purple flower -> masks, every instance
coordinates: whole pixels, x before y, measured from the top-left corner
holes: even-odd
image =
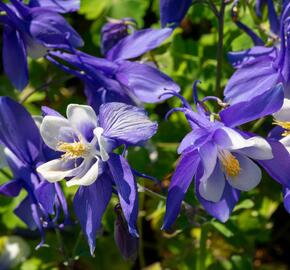
[[[4,147],[4,151],[7,162],[13,174],[13,179],[6,183],[0,186],[0,194],[11,197],[16,197],[22,189],[26,190],[27,194],[26,198],[21,202],[14,212],[30,229],[38,229],[42,236],[42,241],[38,246],[42,245],[44,241],[44,229],[50,227],[55,227],[61,208],[64,212],[66,218],[65,223],[68,222],[68,214],[67,205],[63,194],[58,184],[52,184],[44,180],[36,171],[37,166],[49,160],[52,156],[51,150],[45,146],[40,135],[39,130],[34,121],[25,108],[20,105],[16,102],[7,97],[0,97],[0,142]],[[51,219],[50,215],[55,215],[54,219]]]
[[[140,56],[146,52],[155,48],[172,34],[172,29],[164,28],[166,29],[147,29],[136,31],[120,40],[106,53],[106,59],[93,57],[93,56],[77,51],[72,53],[50,52],[47,58],[53,63],[57,65],[64,70],[77,76],[83,80],[85,84],[85,93],[89,103],[97,112],[102,103],[117,101],[130,104],[140,105],[141,102],[152,103],[159,102],[169,97],[164,96],[160,98],[166,89],[173,90],[179,92],[180,88],[170,77],[163,73],[153,66],[145,63],[129,61],[129,60]],[[61,64],[60,59],[67,62],[68,66]],[[72,65],[74,69],[70,68]]]
[[[63,6],[65,12],[67,7],[68,10],[74,10],[76,7],[76,1],[68,1],[63,5],[61,1],[58,4],[53,1],[31,1],[29,6],[23,4],[23,2],[16,0],[11,0],[12,5],[10,5],[0,2],[0,9],[6,13],[0,17],[0,21],[3,26],[3,65],[6,74],[14,86],[19,90],[23,90],[28,83],[28,76],[27,55],[36,58],[41,57],[45,55],[49,49],[54,48],[82,47],[83,43],[82,39],[70,25],[66,21],[63,17],[56,12]]]
[[[203,102],[197,102],[197,106],[198,112],[194,112],[181,96],[184,104],[183,108],[175,108],[171,112],[178,110],[184,113],[192,129],[192,131],[186,135],[179,146],[178,151],[181,157],[172,178],[169,189],[167,201],[167,208],[164,222],[163,229],[168,229],[172,225],[180,210],[182,200],[191,183],[193,178],[195,178],[194,184],[196,196],[207,212],[224,223],[229,217],[231,212],[238,201],[239,197],[240,191],[249,191],[258,185],[262,177],[260,168],[256,165],[257,161],[275,180],[284,185],[289,186],[290,182],[290,178],[289,174],[285,177],[286,171],[289,173],[289,156],[286,150],[281,143],[274,141],[268,141],[260,137],[253,134],[248,134],[227,126],[225,123],[215,120],[213,115],[204,110]]]
[[[224,91],[225,100],[230,106],[221,113],[222,120],[228,125],[232,126],[239,125],[252,120],[271,114],[280,109],[283,103],[283,98],[290,96],[289,69],[289,16],[288,16],[290,5],[287,5],[283,10],[279,23],[280,31],[279,30],[280,43],[273,47],[256,46],[248,50],[229,54],[230,61],[237,70],[230,79]],[[247,117],[240,116],[246,112]]]
[[[67,109],[67,118],[60,116],[45,116],[40,128],[41,134],[46,144],[52,149],[62,153],[61,157],[50,161],[38,167],[37,171],[49,182],[54,183],[63,179],[68,179],[67,186],[80,185],[74,199],[74,209],[88,240],[91,252],[94,253],[96,233],[101,225],[102,216],[111,197],[113,189],[117,191],[123,212],[129,227],[130,234],[136,237],[138,236],[136,225],[138,206],[137,188],[132,170],[124,157],[113,153],[114,149],[121,145],[137,145],[143,143],[152,137],[157,129],[157,124],[150,121],[143,110],[133,106],[114,102],[101,105],[98,116],[90,106],[70,104]]]
[[[186,14],[192,3],[192,0],[182,0],[178,1],[174,0],[160,0],[160,15],[162,27],[172,27],[174,28],[178,26]]]
[[[134,30],[134,26],[138,25],[137,24],[137,23],[134,19],[130,18],[125,18],[120,20],[114,19],[109,19],[109,22],[104,25],[101,30],[101,51],[103,55],[106,55],[109,50],[113,47],[122,39],[129,35],[129,29]]]

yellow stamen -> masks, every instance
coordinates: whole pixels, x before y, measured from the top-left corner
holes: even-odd
[[[282,132],[282,136],[285,136],[283,137],[290,135],[290,122],[282,121],[274,120],[273,124],[276,125],[280,126],[284,129],[285,129],[283,133]]]
[[[219,150],[219,158],[222,164],[225,169],[227,176],[233,178],[238,176],[241,170],[239,162],[236,157],[232,155],[229,151],[225,150],[221,150],[220,152]]]
[[[57,150],[66,153],[62,155],[63,160],[64,159],[74,159],[83,156],[86,151],[86,148],[83,142],[81,141],[77,141],[79,142],[68,143],[64,142],[60,142],[57,147]]]

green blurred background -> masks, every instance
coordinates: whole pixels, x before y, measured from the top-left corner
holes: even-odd
[[[127,261],[122,258],[114,243],[114,208],[118,198],[113,198],[103,219],[103,227],[98,236],[94,258],[90,256],[88,246],[78,224],[65,229],[61,235],[64,246],[60,246],[54,231],[47,231],[47,246],[35,251],[39,238],[38,233],[29,231],[21,221],[13,215],[13,210],[24,196],[24,192],[16,199],[1,197],[0,216],[0,264],[7,259],[7,247],[14,245],[20,247],[20,256],[14,260],[13,269],[29,270],[60,269],[68,269],[65,263],[68,257],[73,259],[71,269],[89,270],[94,269],[110,270],[137,269],[157,270],[162,269],[199,269],[204,263],[209,270],[290,269],[290,258],[288,254],[290,246],[290,219],[283,207],[280,187],[264,173],[263,181],[255,190],[243,194],[229,221],[223,224],[213,219],[200,209],[195,213],[184,209],[170,233],[160,231],[165,210],[165,199],[150,196],[145,192],[140,192],[139,227],[140,232],[139,255],[137,261]],[[192,82],[197,79],[203,81],[199,86],[199,96],[214,95],[216,70],[217,30],[217,21],[209,8],[201,2],[192,6],[187,15],[170,39],[157,49],[143,56],[143,59],[154,60],[160,69],[169,75],[181,86],[183,95],[192,103]],[[133,168],[156,177],[162,181],[162,189],[146,179],[139,179],[139,183],[159,193],[164,195],[178,158],[176,151],[178,144],[189,129],[184,117],[177,113],[166,122],[163,117],[171,107],[180,105],[178,99],[172,99],[162,104],[146,105],[151,118],[159,122],[159,132],[146,147],[130,149],[128,158]],[[16,91],[5,76],[1,66],[0,87],[0,95],[7,95],[23,103],[33,115],[38,115],[43,104],[64,113],[68,103],[85,103],[82,83],[77,79],[61,71],[43,59],[37,60],[30,59],[30,85],[20,94]],[[139,28],[160,27],[159,21],[158,0],[81,0],[81,8],[78,13],[71,14],[65,17],[81,35],[85,41],[84,51],[96,56],[100,56],[100,29],[108,18],[116,18],[133,17],[138,23]],[[226,52],[248,48],[253,45],[249,37],[236,27],[231,18],[229,5],[226,10],[224,36],[224,60],[222,72],[222,86],[224,87],[233,70],[226,60]],[[262,19],[258,19],[254,12],[253,1],[241,1],[239,15],[242,20],[265,39],[268,26],[266,9]],[[268,118],[258,129],[252,122],[245,128],[254,130],[264,136],[271,130],[272,119]],[[191,186],[185,200],[192,205],[198,205]],[[0,183],[6,182],[11,174],[7,168],[0,172]],[[70,207],[75,190],[64,187]]]

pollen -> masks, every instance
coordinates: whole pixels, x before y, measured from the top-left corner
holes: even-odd
[[[226,150],[223,150],[219,151],[219,158],[225,170],[227,176],[233,178],[234,178],[238,176],[241,170],[239,162],[236,157]]]
[[[285,136],[283,137],[290,135],[290,122],[282,121],[274,120],[273,124],[276,125],[277,125],[283,128],[284,129],[284,133],[283,131],[282,136]]]
[[[86,150],[86,148],[85,144],[81,141],[77,141],[77,142],[70,143],[62,142],[59,143],[57,149],[58,151],[65,152],[62,156],[63,159],[74,159],[80,157],[81,157],[85,154]]]

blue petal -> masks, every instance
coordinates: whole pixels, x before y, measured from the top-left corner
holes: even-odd
[[[197,151],[190,151],[181,155],[181,158],[177,166],[172,178],[169,189],[166,204],[166,211],[163,224],[162,229],[167,230],[170,228],[176,219],[180,211],[182,201],[189,187],[196,172],[198,165],[200,161]]]
[[[10,197],[17,197],[19,194],[22,188],[22,186],[21,182],[17,179],[16,180],[12,180],[0,186],[0,194],[3,195]]]
[[[177,27],[187,12],[192,3],[192,0],[178,0],[180,1],[172,0],[160,0],[160,14],[162,27],[170,26]]]
[[[66,21],[62,16],[57,13],[41,8],[33,8],[30,14],[29,31],[32,37],[47,45],[55,46],[60,45],[67,45],[68,43],[72,46],[77,48],[83,46],[83,41],[79,35]]]
[[[25,108],[16,102],[11,99],[7,97],[0,97],[0,141],[7,147],[21,160],[25,162],[32,163],[36,160],[39,154],[39,150],[42,142],[39,131],[34,121],[30,115]]]
[[[233,188],[226,182],[224,190],[224,192],[220,201],[216,203],[208,201],[202,198],[199,192],[200,178],[202,170],[198,170],[198,174],[195,180],[195,189],[196,195],[198,199],[208,213],[217,219],[222,222],[226,222],[228,220],[233,209],[237,203],[239,199],[240,192]]]
[[[126,160],[122,156],[112,153],[108,161],[109,167],[114,180],[119,197],[120,202],[123,212],[128,224],[130,234],[133,236],[138,237],[138,234],[136,226],[138,213],[138,196],[137,189],[134,177],[130,167]]]
[[[50,214],[54,214],[54,207],[56,198],[56,194],[54,186],[54,184],[52,184],[46,181],[42,181],[35,190],[35,193],[34,191],[37,200],[42,206],[46,212]]]
[[[27,57],[25,48],[24,43],[20,36],[19,32],[11,29],[10,27],[6,26],[3,31],[3,49],[2,53],[4,70],[6,74],[12,83],[15,88],[21,91],[27,86],[28,82],[28,76]]]
[[[112,194],[112,188],[111,179],[107,176],[103,174],[92,185],[88,186],[83,186],[79,188],[74,198],[73,204],[75,213],[88,240],[89,245],[92,256],[95,248],[96,234],[101,225],[102,217],[109,202]]]
[[[271,114],[279,110],[283,106],[284,93],[282,84],[278,84],[278,85],[267,91],[266,91],[260,95],[248,100],[232,105],[220,112],[220,116],[222,121],[228,126],[234,127],[257,119]]]
[[[272,178],[281,184],[286,187],[290,187],[290,156],[288,152],[284,146],[278,141],[270,140],[268,140],[271,146],[274,158],[270,160],[262,160],[258,161],[259,163],[266,171]]]
[[[144,142],[150,139],[156,132],[158,126],[156,122],[152,122],[146,114],[146,113],[143,109],[133,106],[115,102],[104,104],[100,107],[99,118],[99,122],[100,126],[104,129],[103,135],[112,139],[114,139],[121,144],[123,143],[136,145]]]
[[[290,214],[290,188],[285,188],[284,186],[283,191],[283,200],[284,206],[287,212]]]
[[[167,28],[163,29],[146,29],[137,31],[121,40],[107,53],[107,59],[112,61],[123,60],[139,57],[146,52],[151,50],[157,47],[166,39],[171,35],[173,29]]]
[[[56,12],[63,13],[73,12],[79,10],[80,6],[80,0],[30,0],[29,5],[31,7],[43,7]]]
[[[126,62],[122,62],[118,70],[115,75],[118,80],[137,96],[138,99],[143,102],[152,103],[160,102],[170,97],[170,95],[161,95],[167,90],[178,92],[180,91],[180,87],[168,76],[157,69],[146,64],[124,61]]]

